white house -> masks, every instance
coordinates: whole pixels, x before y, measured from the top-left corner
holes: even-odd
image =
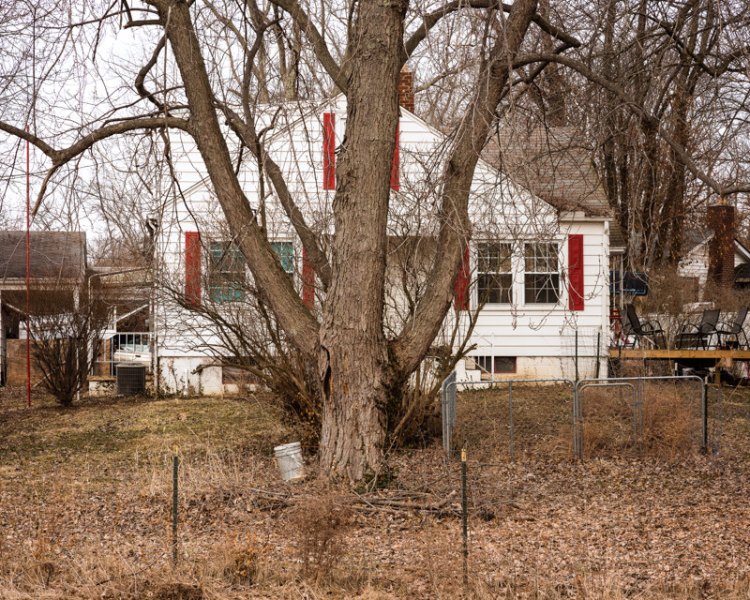
[[[574,378],[577,347],[579,376],[593,376],[598,366],[600,374],[606,374],[606,362],[596,343],[608,328],[609,211],[585,149],[577,146],[574,134],[566,130],[519,132],[507,129],[494,135],[477,167],[470,200],[472,231],[456,288],[455,308],[446,319],[444,334],[436,343],[446,343],[455,331],[458,340],[468,332],[471,319],[477,318],[469,343],[471,359],[458,364],[461,378],[479,378],[482,372],[508,378]],[[225,283],[249,278],[241,256],[234,250],[200,157],[190,141],[172,134],[174,163],[180,183],[161,214],[156,246],[162,280],[170,291],[158,294],[154,311],[159,383],[164,390],[208,394],[222,392],[222,374],[210,325],[174,301],[175,291],[201,301],[218,301],[230,312],[243,292]],[[290,103],[262,108],[270,128],[265,138],[266,150],[282,168],[291,192],[308,221],[323,237],[331,231],[331,206],[335,185],[335,148],[342,142],[346,120],[346,99],[342,95],[320,104]],[[399,253],[411,252],[416,271],[429,260],[442,167],[452,139],[402,107],[391,179],[392,195],[390,222],[392,249],[388,276],[399,277]],[[280,260],[309,306],[319,306],[326,298],[316,286],[299,239],[254,161],[245,156],[241,159],[240,177],[247,195],[266,227]],[[408,305],[408,297],[394,284],[388,295],[388,321],[398,322]]]
[[[736,210],[734,206],[724,203],[719,203],[707,207],[706,229],[686,231],[683,247],[683,258],[679,261],[677,271],[679,276],[695,280],[696,286],[696,300],[702,301],[709,278],[713,278],[714,282],[729,287],[747,288],[750,281],[748,277],[750,270],[750,250],[735,236],[736,224]]]

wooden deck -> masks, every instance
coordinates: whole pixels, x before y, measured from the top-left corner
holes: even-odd
[[[673,360],[677,361],[682,360],[716,360],[727,359],[745,361],[750,361],[750,350],[728,349],[701,350],[687,349],[660,349],[638,348],[622,348],[612,347],[609,351],[610,358],[633,359],[638,359],[645,360],[652,359]]]

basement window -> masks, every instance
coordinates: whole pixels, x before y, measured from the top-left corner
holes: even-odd
[[[474,359],[477,365],[483,373],[494,374],[511,374],[516,372],[516,357],[500,356],[475,356]]]

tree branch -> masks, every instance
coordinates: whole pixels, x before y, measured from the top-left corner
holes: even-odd
[[[178,129],[191,133],[193,129],[191,122],[185,119],[171,116],[157,116],[153,117],[137,117],[101,127],[89,133],[67,148],[55,152],[55,156],[51,156],[54,164],[59,166],[92,147],[96,143],[112,136],[140,129],[158,129],[163,127]]]
[[[278,6],[287,12],[307,35],[319,60],[329,75],[337,86],[342,92],[346,92],[348,85],[348,79],[345,74],[343,69],[338,65],[331,54],[323,37],[296,0],[271,0],[272,3]]]
[[[417,367],[442,326],[452,298],[452,289],[470,232],[468,209],[469,196],[477,162],[495,119],[496,108],[505,92],[514,61],[536,12],[537,0],[517,0],[511,9],[502,35],[498,36],[480,73],[480,81],[468,110],[457,131],[456,142],[445,170],[438,239],[438,249],[423,297],[420,301],[413,319],[408,322],[399,336],[390,347],[397,370],[403,375],[410,373]]]
[[[229,124],[238,136],[248,148],[258,162],[263,165],[276,191],[277,196],[284,210],[301,240],[308,257],[324,288],[327,289],[331,280],[331,268],[326,256],[318,244],[317,237],[307,224],[303,214],[297,206],[289,190],[280,167],[264,150],[253,124],[243,122],[241,118],[225,104],[217,101],[218,105],[226,117]]]
[[[406,59],[411,55],[434,27],[445,17],[464,8],[470,8],[474,9],[489,8],[501,9],[509,14],[513,5],[501,3],[496,0],[454,0],[424,17],[421,25],[404,44]],[[580,41],[552,24],[541,15],[535,14],[532,21],[553,38],[561,40],[569,47],[578,47],[582,45]]]
[[[155,98],[153,94],[146,89],[145,84],[145,78],[152,68],[156,65],[160,52],[164,49],[166,42],[166,36],[162,36],[156,46],[149,60],[139,71],[135,81],[135,87],[141,97],[148,100],[156,106],[158,110],[163,111],[165,106]]]
[[[45,155],[54,160],[58,153],[59,152],[49,145],[40,138],[23,129],[21,129],[7,123],[0,121],[0,131],[4,131],[16,137],[29,142],[44,153]]]
[[[98,142],[112,136],[140,129],[154,129],[167,127],[176,128],[190,132],[190,125],[187,120],[174,117],[166,117],[138,117],[102,127],[91,132],[70,146],[61,150],[57,150],[33,134],[3,122],[0,122],[0,131],[4,131],[16,137],[30,142],[52,160],[52,166],[47,172],[40,188],[31,215],[36,216],[52,177],[59,169],[63,165],[90,148]]]
[[[556,62],[574,70],[614,94],[626,107],[652,126],[657,127],[661,137],[672,149],[694,176],[703,182],[719,196],[750,192],[750,182],[724,186],[699,167],[681,144],[676,141],[663,127],[660,119],[633,101],[618,84],[598,74],[579,62],[568,57],[550,53],[541,53],[539,54],[528,54],[517,58],[514,62],[514,66],[518,67],[539,62]]]

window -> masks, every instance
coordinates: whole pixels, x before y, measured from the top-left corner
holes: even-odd
[[[477,244],[478,262],[477,266],[478,278],[477,282],[479,303],[512,303],[512,285],[513,281],[512,268],[512,244],[502,242],[482,242]]]
[[[239,301],[244,300],[245,268],[244,258],[236,243],[229,241],[211,241],[210,246],[210,268],[209,284],[211,300],[216,303]]]
[[[525,303],[553,304],[558,302],[560,283],[558,252],[558,245],[554,243],[526,243],[524,252],[525,262],[524,286],[525,290]]]
[[[501,374],[516,373],[516,357],[498,356],[477,356],[473,358],[476,362],[477,366],[483,373],[496,374]]]
[[[272,242],[271,247],[278,256],[282,269],[293,278],[295,272],[294,263],[294,248],[292,242]]]

